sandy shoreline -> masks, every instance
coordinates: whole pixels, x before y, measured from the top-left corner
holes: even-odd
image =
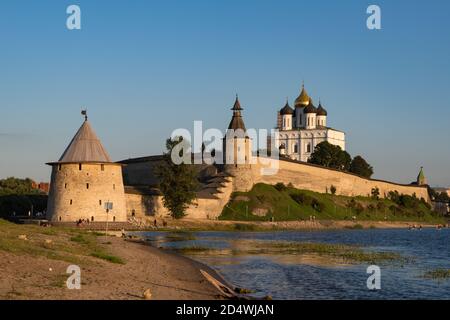
[[[153,300],[200,300],[223,299],[219,291],[201,274],[200,270],[204,270],[219,281],[224,281],[215,271],[202,264],[182,256],[146,245],[132,242],[117,237],[108,237],[110,252],[124,259],[126,263],[122,265],[93,258],[85,258],[81,268],[81,281],[82,285],[80,290],[68,290],[65,284],[68,277],[66,270],[71,263],[28,255],[18,255],[0,250],[0,299],[79,299],[83,300],[104,299],[142,299],[144,290],[150,289]],[[98,241],[105,241],[104,237],[98,237]]]

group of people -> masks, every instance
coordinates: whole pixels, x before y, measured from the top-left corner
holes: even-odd
[[[82,226],[85,224],[90,224],[90,220],[88,219],[79,219],[76,223],[77,227],[81,227]]]

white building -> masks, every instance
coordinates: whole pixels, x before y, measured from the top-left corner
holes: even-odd
[[[307,162],[316,145],[324,141],[328,141],[331,144],[340,146],[345,151],[345,133],[327,126],[327,112],[321,104],[315,107],[312,100],[308,95],[303,85],[302,90],[299,96],[295,101],[294,109],[292,109],[287,101],[285,106],[278,112],[277,123],[277,127],[278,131],[275,135],[274,140],[275,144],[279,149],[281,156],[286,156],[292,159]]]

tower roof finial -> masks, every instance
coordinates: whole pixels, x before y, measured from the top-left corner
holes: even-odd
[[[84,117],[86,122],[88,120],[87,109],[86,107],[86,109],[82,109],[81,113]]]

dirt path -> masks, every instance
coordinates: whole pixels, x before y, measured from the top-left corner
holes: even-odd
[[[123,265],[88,257],[86,257],[81,268],[81,281],[82,285],[80,290],[68,290],[65,283],[69,275],[65,273],[69,263],[61,261],[52,260],[44,257],[25,255],[18,255],[0,250],[0,299],[142,299],[143,293],[146,289],[150,289],[153,299],[218,299],[218,291],[205,278],[200,272],[200,268],[212,273],[207,267],[180,256],[165,252],[145,245],[129,242],[119,238],[108,237],[110,252],[126,261]],[[98,241],[105,241],[103,237],[99,237]]]

